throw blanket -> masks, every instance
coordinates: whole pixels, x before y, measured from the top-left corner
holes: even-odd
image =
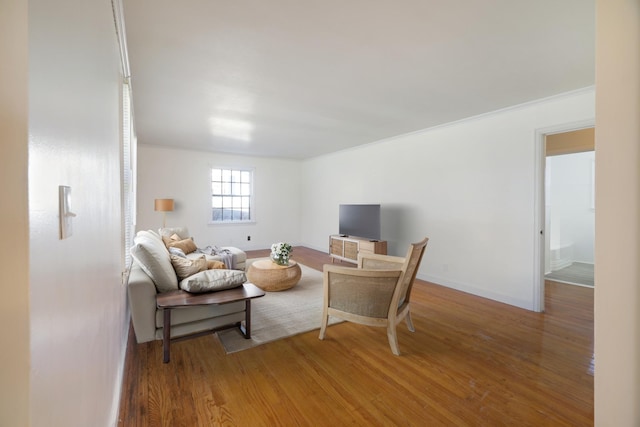
[[[230,250],[218,248],[217,246],[208,246],[205,248],[198,248],[195,252],[201,253],[212,256],[219,256],[225,265],[227,269],[235,269],[233,255]]]

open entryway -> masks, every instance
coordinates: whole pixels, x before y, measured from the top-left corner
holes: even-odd
[[[587,146],[590,140],[593,141],[593,128],[548,136],[545,175],[545,227],[546,231],[545,248],[545,279],[565,283],[583,286],[594,286],[594,260],[595,218],[594,188],[595,154],[593,150],[582,152],[555,154],[549,148],[550,143],[561,138],[584,138]]]
[[[583,286],[594,287],[595,195],[595,135],[593,122],[583,122],[537,131],[536,188],[536,250],[535,263],[536,269],[534,293],[535,311],[544,311],[545,280]]]

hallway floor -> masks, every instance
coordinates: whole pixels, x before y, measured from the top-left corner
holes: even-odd
[[[585,263],[574,262],[571,266],[555,271],[545,275],[545,279],[565,283],[594,287],[594,265]]]

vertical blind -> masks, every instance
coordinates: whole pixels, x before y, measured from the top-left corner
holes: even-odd
[[[131,257],[130,250],[133,243],[133,239],[135,227],[135,190],[133,169],[134,169],[135,140],[133,132],[130,86],[126,80],[123,86],[123,94],[122,98],[123,102],[122,139],[122,198],[123,220],[124,260],[125,268],[128,269],[131,264]]]

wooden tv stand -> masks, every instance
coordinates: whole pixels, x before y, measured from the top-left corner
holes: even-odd
[[[331,257],[333,263],[335,259],[353,263],[357,263],[358,253],[366,253],[387,255],[387,241],[373,240],[352,236],[332,235],[330,236],[329,249],[329,254]]]

